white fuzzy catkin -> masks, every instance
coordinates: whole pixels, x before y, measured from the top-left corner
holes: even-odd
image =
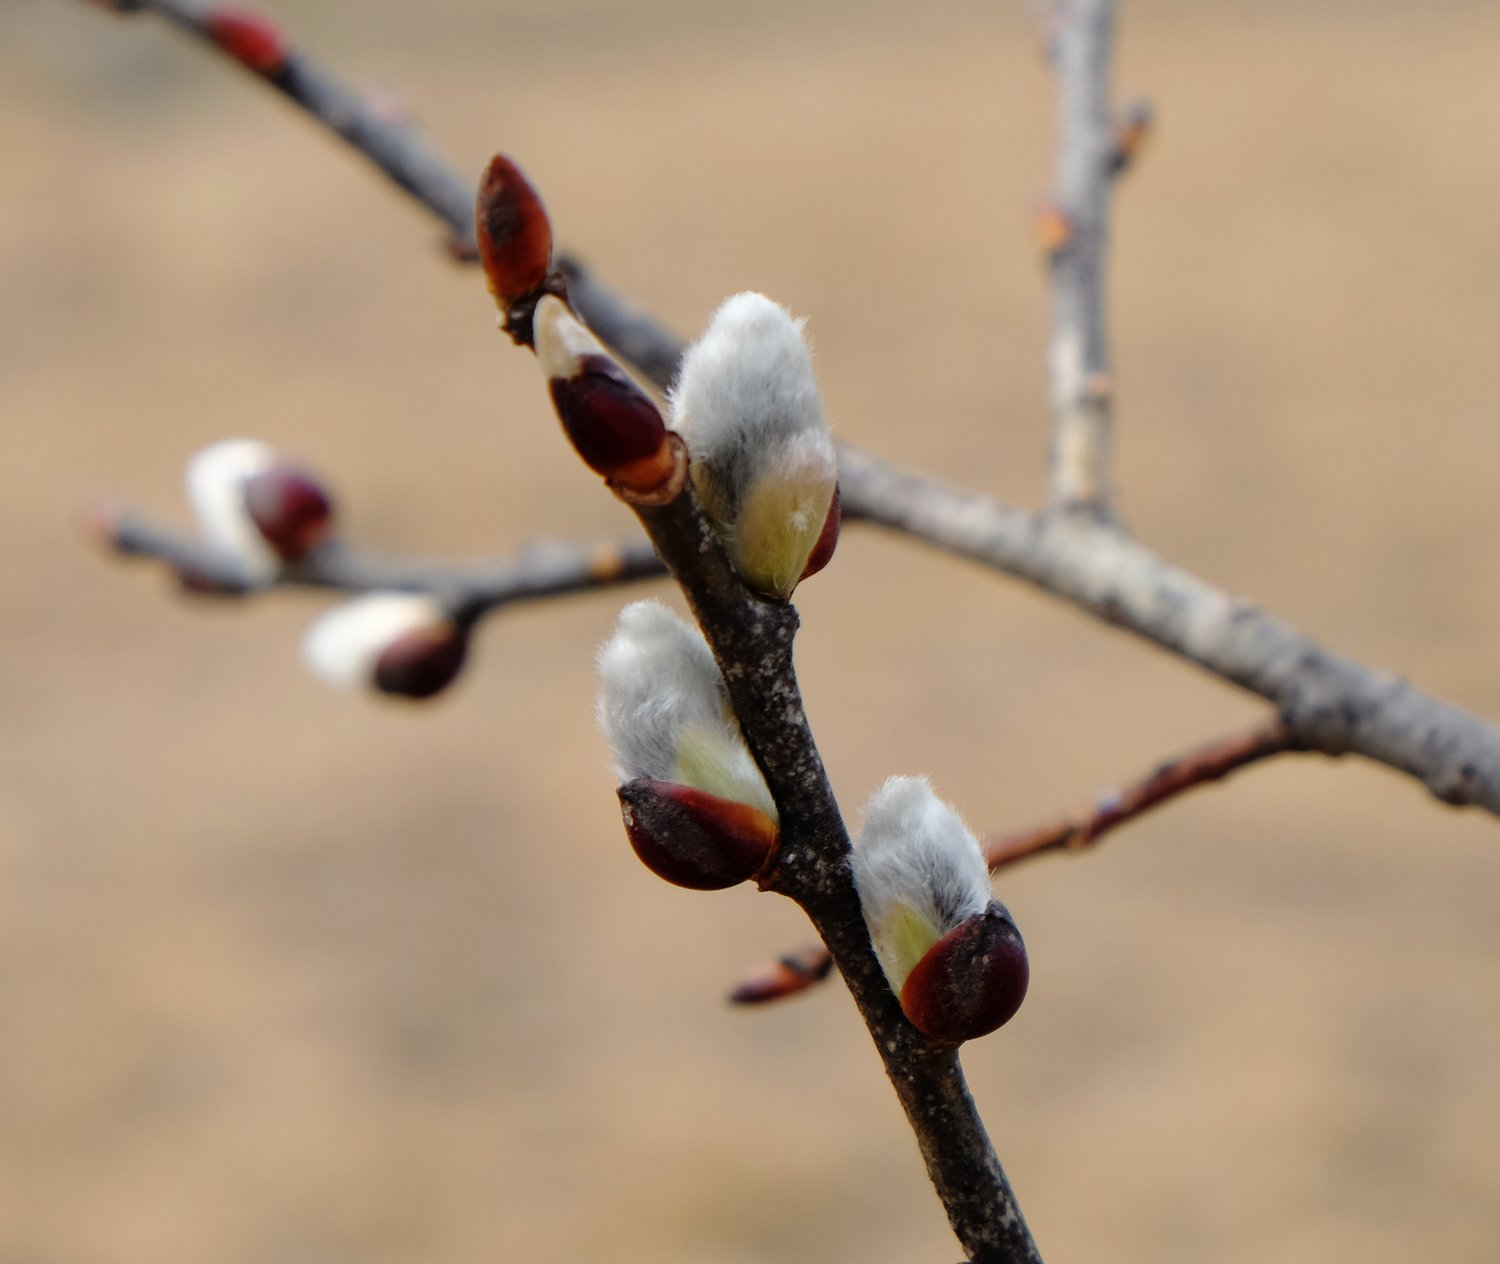
[[[688,443],[695,485],[737,570],[752,586],[786,598],[798,582],[826,521],[838,476],[836,455],[826,422],[801,321],[761,293],[745,292],[731,297],[717,310],[703,336],[686,351],[670,403],[674,427]]]
[[[602,647],[597,658],[601,684],[597,707],[598,722],[612,749],[616,775],[622,782],[644,777],[682,784],[758,808],[774,820],[777,814],[765,782],[749,753],[731,711],[719,670],[703,637],[657,601],[641,601],[623,608],[614,635]]]
[[[186,471],[187,494],[203,537],[213,547],[237,559],[253,583],[268,583],[278,573],[281,563],[251,517],[245,503],[245,485],[250,479],[272,467],[276,454],[266,443],[249,439],[229,439],[200,450],[189,461]]]
[[[908,973],[931,942],[987,907],[991,898],[989,872],[978,842],[954,809],[935,795],[925,777],[890,777],[870,799],[852,861],[854,877],[875,951],[895,991],[899,992]]]
[[[354,690],[374,687],[376,666],[383,652],[403,637],[417,631],[442,628],[451,622],[441,607],[430,597],[421,594],[398,592],[377,592],[364,595],[330,609],[309,627],[301,643],[302,659],[315,676],[334,687]]]

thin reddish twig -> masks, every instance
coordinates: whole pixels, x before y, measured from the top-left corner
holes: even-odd
[[[1244,767],[1281,754],[1306,751],[1280,718],[1201,746],[1161,763],[1154,771],[1130,787],[1060,821],[1044,827],[991,837],[983,846],[991,872],[1048,851],[1079,850],[1097,843],[1105,834],[1196,787],[1211,784]],[[729,998],[738,1004],[758,1004],[797,994],[826,978],[831,960],[821,946],[809,946],[748,971]]]
[[[1306,749],[1279,717],[1271,721],[1210,743],[1161,763],[1152,773],[1132,785],[1052,825],[1020,832],[990,837],[983,846],[991,872],[1050,850],[1077,850],[1096,844],[1105,834],[1189,790],[1221,780],[1232,772],[1273,756]]]

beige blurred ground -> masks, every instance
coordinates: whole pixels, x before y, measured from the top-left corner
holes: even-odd
[[[627,854],[590,717],[590,653],[611,624],[619,593],[520,610],[487,624],[465,687],[426,711],[333,696],[302,675],[294,642],[318,602],[298,594],[233,608],[183,603],[148,568],[110,565],[74,529],[79,505],[111,489],[180,521],[179,467],[195,446],[236,431],[265,435],[332,474],[353,537],[387,548],[489,554],[542,534],[590,539],[628,525],[560,445],[527,357],[507,351],[476,275],[444,264],[430,223],[275,100],[162,29],[57,0],[6,0],[0,23],[0,389],[7,491],[0,503],[0,1264],[317,1264],[597,1259],[619,1264],[951,1261],[957,1253],[851,1006],[837,987],[765,1014],[730,1012],[719,999],[743,966],[805,937],[793,908],[746,892],[699,897],[656,883]],[[1114,298],[1125,509],[1146,540],[1343,648],[1490,715],[1500,714],[1500,496],[1500,232],[1500,10],[1490,3],[1162,3],[1129,6],[1119,80],[1157,101],[1161,138],[1120,196]],[[1002,884],[1034,954],[1034,992],[1014,1026],[968,1052],[974,1086],[1049,1262],[1493,1260],[1500,1256],[1500,837],[1492,820],[1442,809],[1398,777],[1349,761],[1275,766],[1166,810],[1087,858],[1040,861]],[[1029,501],[1042,482],[1044,283],[1026,239],[1029,209],[1046,179],[1052,100],[1018,4],[333,1],[281,5],[296,31],[362,82],[395,86],[470,170],[501,145],[527,163],[568,240],[680,329],[697,329],[722,295],[755,286],[809,315],[829,407],[843,436],[919,467]],[[892,539],[851,530],[832,569],[803,592],[805,690],[832,776],[852,808],[889,772],[924,771],[982,828],[1039,822],[1163,756],[1260,714],[1234,693],[1033,593]]]

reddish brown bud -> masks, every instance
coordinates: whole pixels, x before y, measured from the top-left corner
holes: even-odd
[[[756,808],[683,785],[640,777],[617,788],[627,835],[636,854],[653,873],[678,886],[702,890],[724,889],[748,880],[765,866],[776,846],[777,826],[765,813]]]
[[[283,561],[296,561],[327,540],[332,524],[332,503],[315,476],[288,465],[278,464],[246,481],[243,494],[246,511],[266,541]]]
[[[204,17],[204,28],[211,39],[226,53],[254,72],[268,76],[276,74],[284,67],[289,49],[280,31],[264,16],[249,10],[229,7],[212,10]]]
[[[1074,236],[1073,224],[1067,214],[1054,203],[1046,203],[1038,210],[1035,221],[1036,239],[1043,252],[1049,259],[1067,248]]]
[[[561,299],[548,294],[536,305],[534,321],[535,347],[539,364],[549,376],[549,388],[558,418],[580,457],[624,498],[638,503],[665,503],[680,492],[687,468],[685,445],[667,430],[655,403],[608,354],[603,346]]]
[[[901,1007],[914,1026],[935,1040],[955,1043],[985,1035],[1003,1025],[1019,1010],[1029,984],[1029,965],[1022,937],[1003,904],[993,900],[986,910],[964,921],[937,941],[914,967],[901,988]]]
[[[1154,124],[1154,112],[1150,102],[1139,100],[1130,103],[1115,115],[1112,128],[1111,147],[1106,159],[1106,170],[1111,177],[1121,175],[1137,161],[1149,138]]]
[[[841,496],[838,486],[835,485],[831,503],[824,525],[799,579],[804,580],[825,568],[831,560],[837,545],[841,528]]]
[[[826,948],[816,945],[792,954],[788,954],[759,966],[748,974],[729,997],[732,1004],[759,1004],[781,999],[800,993],[827,978],[832,968],[832,959]]]
[[[556,411],[569,438],[585,464],[606,478],[642,462],[652,462],[665,444],[665,426],[655,404],[611,359],[595,355],[581,358],[576,376],[550,379],[549,388]]]
[[[494,155],[480,182],[476,208],[476,233],[479,253],[490,290],[504,311],[513,303],[538,293],[549,271],[552,253],[551,225],[539,195],[520,168],[505,155]]]
[[[376,688],[386,693],[419,699],[431,697],[441,691],[456,678],[466,659],[468,636],[451,622],[417,629],[402,636],[385,648],[374,662],[373,680]]]

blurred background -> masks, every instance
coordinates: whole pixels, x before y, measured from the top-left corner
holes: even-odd
[[[591,655],[634,589],[521,608],[486,623],[462,686],[425,709],[331,694],[301,671],[296,639],[325,599],[292,592],[241,605],[183,600],[154,568],[102,558],[77,527],[81,508],[108,493],[181,523],[183,460],[216,437],[257,434],[327,473],[349,537],[373,548],[478,558],[543,537],[598,540],[631,524],[561,444],[532,363],[500,337],[478,273],[447,262],[435,224],[273,95],[161,24],[58,0],[6,0],[0,15],[0,405],[9,482],[0,506],[0,1264],[329,1264],[590,1258],[625,1264],[951,1261],[958,1253],[868,1040],[838,983],[766,1012],[732,1011],[722,998],[746,967],[807,939],[795,908],[748,891],[699,896],[658,883],[626,848],[592,715]],[[1490,716],[1500,715],[1499,463],[1500,193],[1500,10],[1486,0],[1157,4],[1125,6],[1116,84],[1155,100],[1160,133],[1118,197],[1112,294],[1123,510],[1146,542],[1344,650]],[[1162,811],[1084,856],[1043,858],[1001,879],[1033,955],[1033,992],[1014,1024],[966,1052],[975,1092],[1048,1261],[1494,1261],[1500,1242],[1500,832],[1373,765],[1304,759],[1262,768]],[[757,287],[808,317],[828,408],[841,436],[918,468],[1031,504],[1043,488],[1045,287],[1028,222],[1050,178],[1052,88],[1021,4],[551,0],[285,0],[275,8],[295,36],[358,83],[396,90],[447,152],[474,173],[502,146],[532,173],[565,240],[680,331],[695,332],[727,293]],[[831,568],[801,591],[803,688],[830,774],[852,814],[886,774],[923,771],[981,832],[1042,823],[1175,752],[1262,716],[1261,705],[1052,600],[898,538],[850,529]]]

